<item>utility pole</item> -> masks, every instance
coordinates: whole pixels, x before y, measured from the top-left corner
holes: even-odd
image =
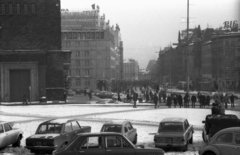
[[[187,0],[187,49],[186,53],[187,57],[187,93],[189,93],[189,51],[188,50],[189,40],[188,36],[190,35],[188,34],[189,28],[189,0]]]

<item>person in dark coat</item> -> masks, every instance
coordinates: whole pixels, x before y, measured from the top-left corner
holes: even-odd
[[[89,100],[93,99],[92,98],[92,94],[91,91],[88,92]]]
[[[171,95],[168,95],[167,100],[167,104],[170,109],[172,104],[172,99]]]
[[[182,106],[183,99],[181,94],[179,94],[178,97],[178,102],[180,109]]]
[[[151,90],[150,91],[149,95],[150,93],[150,102],[153,102],[153,94]]]
[[[120,94],[118,91],[118,101],[121,101]]]
[[[159,104],[161,103],[161,94],[159,90],[158,96]]]
[[[187,107],[188,109],[189,105],[189,94],[187,92],[184,97],[184,107]]]
[[[231,94],[230,98],[231,106],[233,109],[235,106],[234,104],[235,98],[234,94]]]
[[[173,95],[174,108],[176,108],[178,100],[178,99],[176,94]]]
[[[197,99],[195,95],[193,95],[191,96],[192,108],[195,108],[196,99]]]
[[[207,95],[206,100],[206,104],[209,108],[210,104],[210,100],[211,100],[209,95]]]
[[[133,99],[134,103],[133,108],[137,108],[137,107],[136,103],[138,99],[138,95],[135,91],[133,94]]]
[[[157,108],[158,100],[158,96],[156,92],[153,97],[154,105],[155,103],[155,108]]]
[[[219,109],[216,103],[213,103],[212,105],[211,112],[212,110],[212,115],[219,115],[220,113]]]
[[[150,101],[149,100],[149,94],[147,90],[146,92],[146,102]]]
[[[205,108],[206,102],[206,98],[204,94],[202,94],[202,107]]]
[[[166,92],[163,92],[163,100],[165,104],[166,102]]]

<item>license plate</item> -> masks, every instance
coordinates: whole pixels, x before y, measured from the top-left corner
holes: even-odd
[[[40,142],[36,142],[37,147],[38,146],[42,146],[42,143]]]
[[[166,138],[166,143],[172,143],[172,141],[173,143],[172,138]]]

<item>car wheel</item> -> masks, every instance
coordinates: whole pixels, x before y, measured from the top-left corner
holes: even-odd
[[[193,144],[193,133],[189,141],[189,144]]]
[[[137,144],[137,134],[134,139],[133,144]]]
[[[208,151],[209,152],[206,152],[202,155],[217,155],[215,153]]]
[[[184,151],[184,152],[188,150],[188,141],[185,146],[182,147],[182,151]]]
[[[21,136],[19,136],[17,140],[14,144],[11,145],[14,147],[20,147],[22,137],[21,139]]]

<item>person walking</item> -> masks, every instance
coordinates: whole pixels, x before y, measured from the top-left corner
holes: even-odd
[[[206,98],[204,94],[202,94],[202,107],[205,108],[206,102]]]
[[[212,110],[212,115],[219,115],[220,113],[217,103],[213,103],[212,105],[211,112]]]
[[[161,102],[161,92],[159,90],[158,97],[159,103],[158,108]]]
[[[192,108],[195,108],[196,99],[197,99],[195,95],[194,94],[191,96]]]
[[[166,92],[164,90],[163,95],[163,100],[165,104],[166,102]]]
[[[138,98],[138,94],[135,92],[133,92],[133,99],[134,103],[133,108],[137,108],[136,101],[137,103]]]
[[[231,104],[231,108],[234,108],[236,106],[234,104],[235,98],[234,94],[231,94],[230,99]]]
[[[24,93],[23,98],[23,104],[26,104],[27,106],[28,103],[26,95]]]
[[[175,108],[176,108],[178,99],[176,94],[174,93],[173,97],[174,107]]]
[[[156,92],[153,97],[153,99],[155,106],[155,110],[157,108],[158,100],[158,96]]]
[[[189,107],[189,96],[187,92],[184,97],[184,107],[187,108]]]
[[[181,94],[179,94],[177,98],[178,98],[178,102],[180,109],[182,106],[183,99]]]
[[[167,97],[167,104],[169,108],[171,108],[172,100],[171,94],[170,93]]]
[[[93,99],[92,98],[92,94],[91,91],[88,92],[89,100]]]
[[[209,95],[207,95],[206,100],[206,104],[209,108],[210,104],[210,100],[211,100]]]
[[[229,108],[228,107],[229,99],[227,92],[224,97],[225,109]]]

